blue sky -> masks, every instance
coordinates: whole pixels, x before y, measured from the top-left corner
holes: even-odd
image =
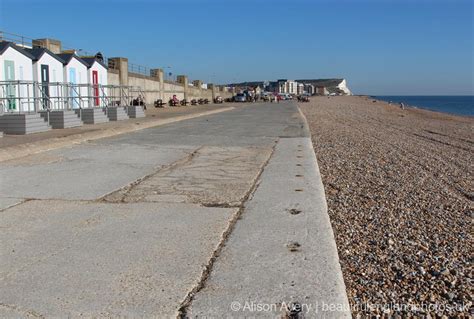
[[[100,1],[50,1],[0,0],[0,30],[36,38],[50,37],[61,40],[65,46],[83,49],[92,52],[101,51],[106,57],[119,56],[128,57],[130,62],[151,67],[170,66],[172,74],[186,74],[192,79],[201,79],[206,82],[225,83],[250,80],[259,80],[344,77],[353,91],[360,94],[387,95],[474,95],[473,0],[352,0],[285,0],[222,0]]]

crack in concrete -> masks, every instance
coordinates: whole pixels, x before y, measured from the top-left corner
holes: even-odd
[[[33,198],[19,198],[20,201],[19,202],[7,207],[0,209],[0,212],[3,212],[7,210],[22,204],[32,200],[36,200]],[[2,197],[5,198],[10,198],[8,197]]]
[[[120,202],[124,203],[141,202],[183,202],[197,204],[206,207],[238,207],[247,192],[251,188],[258,173],[270,154],[271,148],[237,147],[215,147],[203,146],[195,151],[186,158],[176,162],[165,169],[161,169],[135,181],[135,182],[105,196],[101,199],[110,202]]]
[[[235,227],[237,222],[241,217],[245,209],[245,203],[252,198],[260,183],[260,179],[274,152],[278,141],[276,141],[272,147],[270,154],[262,166],[258,174],[254,180],[252,186],[248,191],[241,202],[239,208],[230,221],[227,228],[223,233],[221,239],[208,262],[204,267],[200,278],[198,282],[188,293],[180,305],[177,312],[177,318],[181,319],[188,318],[187,312],[196,294],[203,289],[216,261]]]
[[[166,172],[190,162],[193,158],[203,147],[202,146],[195,149],[188,155],[170,164],[162,166],[151,173],[144,176],[127,185],[120,188],[109,193],[104,195],[96,200],[96,202],[115,203],[126,203],[126,199],[129,194],[140,184],[154,176],[159,173]],[[120,199],[115,199],[114,196],[120,196]]]

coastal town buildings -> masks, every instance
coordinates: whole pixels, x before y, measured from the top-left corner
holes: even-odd
[[[311,95],[328,95],[332,94],[337,95],[351,95],[352,93],[347,86],[346,79],[318,79],[296,80],[280,79],[275,81],[254,81],[230,84],[228,85],[231,87],[237,88],[242,90],[246,88],[249,89],[256,90],[257,86],[261,88],[263,92],[270,92],[276,94],[283,94],[300,95],[304,94]]]
[[[285,93],[294,94],[298,94],[298,82],[292,80],[288,80],[284,79],[286,80],[278,80],[279,92],[277,93]]]

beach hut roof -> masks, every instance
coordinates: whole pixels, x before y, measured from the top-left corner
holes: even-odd
[[[33,60],[34,58],[35,57],[22,48],[16,45],[12,42],[6,41],[0,41],[0,54],[2,54],[10,47],[14,49],[20,53],[24,55]]]
[[[108,68],[105,64],[105,63],[99,60],[95,57],[81,57],[82,60],[87,64],[88,68],[92,67],[93,63],[96,62],[100,64],[105,68],[108,69]]]
[[[57,56],[64,60],[64,65],[68,64],[72,59],[73,58],[75,58],[81,63],[88,68],[89,68],[89,65],[81,58],[75,54],[73,53],[60,53],[62,54],[57,54]]]
[[[37,61],[46,53],[50,55],[54,58],[60,62],[64,64],[65,61],[57,55],[49,50],[45,48],[39,47],[31,49],[29,48],[24,49],[34,57],[34,61]]]

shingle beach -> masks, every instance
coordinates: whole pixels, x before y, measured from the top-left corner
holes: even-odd
[[[335,236],[348,295],[354,318],[380,315],[404,318],[413,316],[438,318],[467,317],[472,309],[472,276],[474,197],[473,160],[474,156],[474,118],[455,116],[411,108],[403,110],[398,106],[375,100],[369,97],[313,97],[310,103],[301,103],[300,107],[308,120],[328,202],[328,210]]]

